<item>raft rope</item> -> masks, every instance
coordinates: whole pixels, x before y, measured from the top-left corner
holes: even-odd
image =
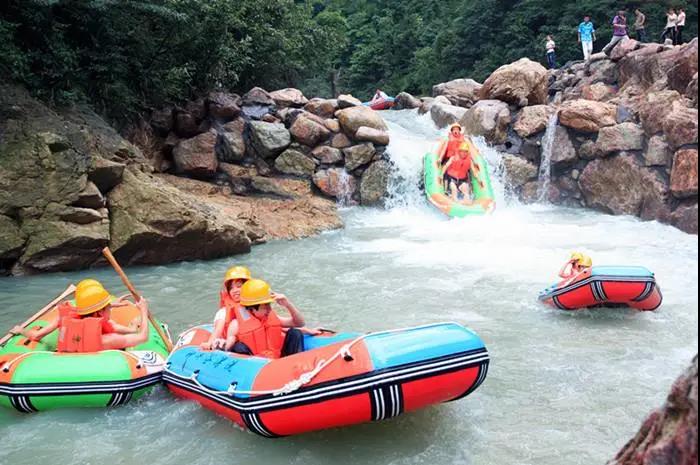
[[[269,395],[278,396],[293,393],[312,381],[317,375],[336,360],[341,357],[346,361],[352,361],[353,357],[350,348],[368,337],[416,330],[439,326],[443,326],[451,323],[438,323],[398,329],[388,330],[361,335],[350,342],[342,346],[333,356],[326,360],[321,358],[314,369],[302,374],[297,378],[288,382],[283,386],[277,389],[267,390],[237,390],[235,382],[225,391],[211,389],[201,384],[198,379],[199,371],[195,371],[189,378],[193,382],[202,390],[213,395],[227,394],[232,395]]]
[[[11,367],[25,358],[34,354],[49,354],[54,355],[58,353],[53,351],[33,351],[24,353],[2,365],[0,365],[2,367],[2,371],[6,373],[10,371]],[[129,356],[138,362],[137,368],[141,368],[142,361],[140,357],[128,351],[116,350],[110,350],[112,349],[98,352],[99,354],[103,353],[112,352],[118,352]]]

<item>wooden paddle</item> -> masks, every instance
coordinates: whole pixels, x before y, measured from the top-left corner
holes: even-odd
[[[20,326],[24,329],[43,316],[58,305],[62,301],[75,292],[76,288],[72,283],[65,291],[23,323]],[[6,342],[10,340],[15,334],[7,333],[0,341],[0,347],[4,346]]]
[[[104,256],[109,262],[120,277],[122,281],[137,302],[141,299],[141,297],[132,284],[112,253],[107,247],[102,250]],[[148,316],[149,320],[153,325],[161,338],[165,342],[168,352],[172,351],[173,347],[172,341],[167,336],[158,322],[153,317],[149,309]]]

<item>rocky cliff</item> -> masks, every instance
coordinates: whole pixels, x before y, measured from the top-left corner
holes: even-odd
[[[418,99],[403,93],[398,100],[401,108],[418,108],[421,113],[429,112],[437,125],[443,127],[455,121],[460,121],[470,134],[482,136],[504,153],[504,171],[513,193],[526,202],[543,198],[557,204],[592,208],[613,214],[625,214],[672,224],[685,231],[698,234],[698,39],[688,44],[676,47],[640,43],[631,39],[622,43],[609,56],[597,54],[588,62],[573,62],[556,71],[549,71],[537,63],[524,59],[498,69],[482,84],[469,79],[460,79],[434,86],[433,97]],[[543,142],[548,124],[554,114],[559,124],[550,127],[553,149],[551,153],[551,183],[544,193],[538,177],[543,156]]]

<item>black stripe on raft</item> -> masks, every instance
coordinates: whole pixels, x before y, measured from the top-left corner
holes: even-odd
[[[28,396],[24,396],[18,395],[20,396],[10,396],[10,401],[14,408],[18,411],[22,413],[34,413],[38,411],[33,405],[29,397]]]
[[[558,309],[565,310],[569,310],[569,308],[562,304],[560,300],[559,296],[554,296],[552,299],[555,305]]]
[[[581,281],[576,282],[564,287],[555,289],[550,292],[544,293],[539,296],[539,300],[545,300],[568,293],[575,290],[588,285],[594,282],[608,283],[656,283],[655,278],[651,277],[630,277],[608,276],[594,276]]]
[[[78,383],[52,383],[30,384],[14,384],[4,383],[0,384],[0,395],[50,396],[65,395],[106,394],[114,394],[120,392],[131,392],[157,384],[162,380],[162,373],[155,373],[141,378],[127,381],[94,382]]]
[[[479,366],[479,371],[476,379],[473,385],[469,387],[466,391],[457,397],[449,401],[456,401],[468,396],[473,392],[483,383],[488,373],[489,363],[487,360],[487,362]]]
[[[249,430],[261,436],[268,438],[280,437],[268,431],[262,422],[259,415],[255,413],[246,413],[242,415],[243,422]]]
[[[603,301],[607,301],[608,297],[604,289],[604,282],[600,281],[596,281],[596,285],[598,289],[598,292],[602,300]]]
[[[646,299],[650,296],[654,289],[654,287],[651,283],[647,283],[644,289],[640,295],[634,299],[632,300],[635,302],[640,302]]]
[[[590,285],[591,291],[596,302],[601,302],[603,301],[602,297],[599,293],[598,284],[597,282],[592,282]]]

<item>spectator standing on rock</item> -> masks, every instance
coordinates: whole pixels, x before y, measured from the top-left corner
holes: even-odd
[[[619,43],[628,38],[628,30],[626,14],[624,10],[619,10],[612,23],[613,27],[613,36],[610,42],[603,50],[606,55],[610,55],[612,51]]]
[[[676,36],[675,45],[681,45],[684,43],[683,38],[683,31],[685,27],[686,23],[686,14],[685,9],[681,8],[678,14],[676,26]]]
[[[554,40],[552,35],[547,35],[546,40],[546,52],[547,62],[550,69],[556,69],[556,44]]]
[[[638,7],[635,11],[635,24],[634,24],[637,40],[642,43],[644,43],[647,41],[646,28],[646,17],[642,11]]]
[[[661,43],[665,43],[667,39],[671,39],[675,45],[676,40],[677,24],[678,16],[673,8],[670,8],[667,13],[667,23],[665,29],[661,36]]]
[[[592,55],[593,49],[593,44],[597,39],[594,24],[592,23],[590,15],[586,15],[583,22],[579,25],[578,32],[578,41],[582,46],[584,56],[584,60],[588,61]]]

